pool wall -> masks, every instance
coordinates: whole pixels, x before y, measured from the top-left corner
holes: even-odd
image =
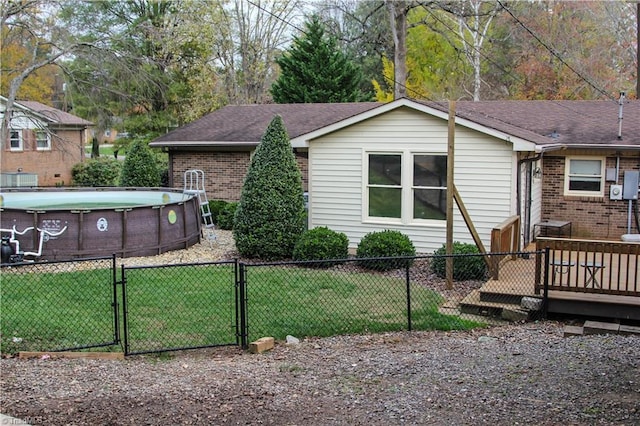
[[[0,224],[2,229],[12,229],[14,225],[19,232],[29,227],[44,229],[55,234],[66,228],[62,234],[45,239],[39,260],[61,260],[74,258],[115,255],[119,257],[147,256],[189,247],[201,241],[201,219],[198,198],[183,195],[181,191],[163,188],[152,191],[148,189],[87,188],[83,189],[63,190],[58,189],[23,191],[2,191],[2,204],[0,208]],[[55,194],[54,198],[71,200],[94,199],[97,193],[106,200],[123,199],[132,197],[146,204],[135,206],[71,208],[12,207],[11,199],[28,197],[40,201],[52,198],[50,194]],[[19,237],[21,252],[38,252],[40,233],[33,230]]]

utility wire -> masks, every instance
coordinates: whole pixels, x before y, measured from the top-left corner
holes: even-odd
[[[565,66],[574,73],[581,79],[601,94],[613,101],[617,102],[617,100],[610,94],[598,87],[563,59],[560,54],[546,43],[519,19],[514,14],[506,5],[499,0],[496,0],[499,5],[512,17],[514,21],[518,24],[533,37],[539,43],[555,57]]]

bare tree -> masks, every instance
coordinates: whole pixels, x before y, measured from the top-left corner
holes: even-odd
[[[59,2],[55,0],[31,0],[23,1],[1,0],[0,5],[1,21],[4,34],[3,44],[10,40],[19,44],[28,50],[28,54],[21,63],[21,69],[14,71],[13,78],[9,81],[6,105],[0,129],[0,148],[4,148],[7,140],[11,120],[14,110],[14,105],[19,88],[27,77],[42,67],[53,64],[65,55],[69,55],[81,48],[84,44],[75,42],[69,38],[67,33],[62,29],[56,26],[55,17],[58,10]]]

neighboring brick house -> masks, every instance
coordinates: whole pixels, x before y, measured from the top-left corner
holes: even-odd
[[[445,239],[442,212],[443,187],[441,163],[446,165],[448,104],[401,99],[388,103],[254,105],[227,106],[153,141],[150,146],[161,147],[169,153],[171,186],[182,187],[182,173],[188,169],[204,169],[209,199],[237,200],[252,153],[272,118],[277,114],[282,116],[302,172],[305,188],[309,193],[309,227],[326,226],[347,234],[353,248],[368,231],[392,228],[400,230],[410,236],[419,251],[427,252],[441,246]],[[456,103],[454,171],[456,186],[486,247],[493,227],[512,215],[521,215],[522,240],[525,244],[533,239],[536,226],[546,220],[571,222],[572,237],[615,239],[626,233],[630,217],[629,210],[637,211],[637,202],[618,198],[610,191],[623,183],[625,172],[640,170],[640,101],[624,101],[622,127],[618,118],[620,107],[615,101],[487,101]],[[454,213],[454,239],[473,242],[457,209]],[[375,203],[398,204],[393,209],[382,209]]]
[[[0,183],[1,187],[30,186],[50,187],[69,185],[71,181],[71,170],[73,165],[84,160],[84,150],[89,136],[88,131],[92,123],[76,116],[34,101],[16,101],[14,107],[7,139],[2,145],[0,169],[2,179]],[[3,116],[6,108],[6,98],[0,96],[0,120]]]

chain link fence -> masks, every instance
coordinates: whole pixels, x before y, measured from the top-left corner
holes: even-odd
[[[45,263],[13,264],[2,268],[2,284],[0,336],[2,354],[24,351],[56,351],[106,346],[108,350],[124,350],[125,355],[226,345],[248,346],[248,342],[268,335],[283,340],[289,335],[303,337],[413,330],[452,330],[482,327],[506,321],[523,321],[543,318],[545,314],[544,292],[537,294],[535,285],[536,257],[546,266],[545,252],[480,255],[424,256],[389,258],[328,260],[304,262],[250,263],[236,261],[154,266],[116,267],[115,257]],[[451,266],[451,280],[447,280],[447,263]]]
[[[475,328],[506,321],[521,321],[540,318],[544,315],[542,295],[536,294],[534,285],[535,257],[545,255],[541,252],[510,254],[508,262],[504,262],[499,279],[490,277],[490,258],[486,255],[423,256],[400,258],[382,258],[248,264],[241,264],[241,276],[246,285],[246,334],[250,341],[267,335],[283,340],[288,334],[296,337],[409,330],[446,330]],[[452,267],[452,282],[446,280],[448,258]]]
[[[189,349],[222,345],[237,344],[236,327],[236,261],[223,262],[122,268],[124,329],[125,354],[135,354],[182,349]]]
[[[10,264],[1,267],[0,332],[0,350],[3,354],[21,351],[57,351],[110,346],[118,343],[118,320],[115,303],[115,289],[113,276],[116,259],[108,257],[59,262]]]

